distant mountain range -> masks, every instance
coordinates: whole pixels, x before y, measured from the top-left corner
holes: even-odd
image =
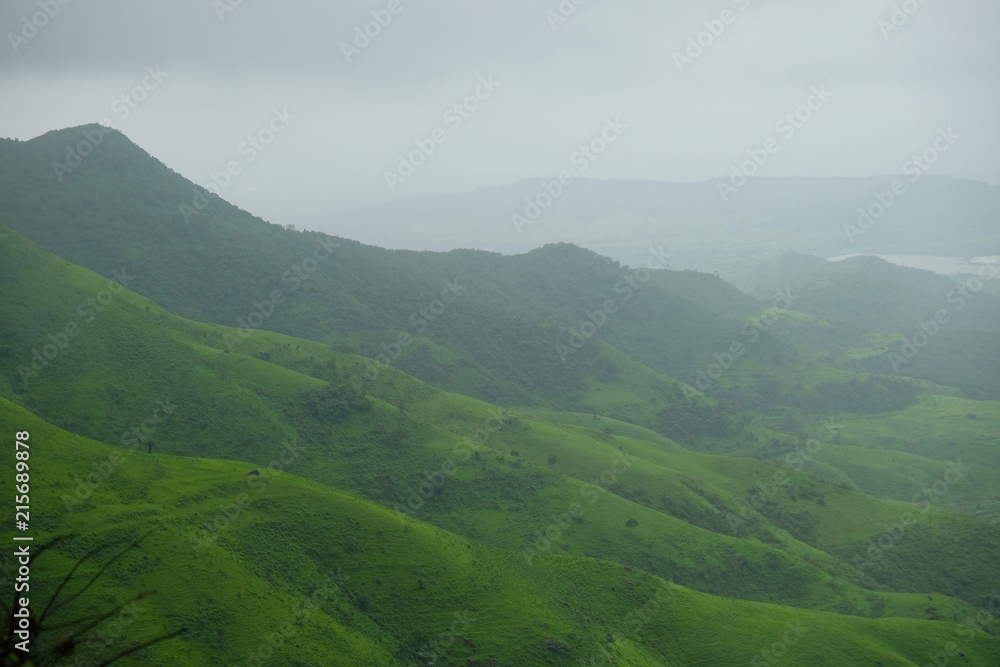
[[[961,636],[961,655],[969,665],[996,665],[1000,654],[990,617],[1000,541],[1000,472],[995,459],[1000,407],[1000,398],[1000,300],[972,284],[966,297],[952,279],[863,257],[836,263],[793,253],[753,265],[743,293],[714,274],[669,269],[663,241],[637,255],[641,270],[569,243],[550,244],[513,256],[479,250],[390,250],[314,231],[300,232],[258,219],[181,177],[117,132],[86,125],[0,146],[0,431],[30,432],[31,494],[39,541],[66,538],[32,566],[32,597],[41,608],[75,561],[97,547],[150,534],[147,542],[110,565],[104,578],[69,598],[62,618],[91,618],[99,606],[149,591],[130,630],[108,638],[113,651],[141,647],[130,664],[339,666],[628,664],[637,667],[762,664],[814,666],[923,664]],[[922,333],[911,362],[894,374],[885,360]],[[143,647],[141,640],[183,627],[189,631],[170,642]],[[36,646],[63,651],[62,631],[39,636]],[[635,199],[653,213],[670,207],[651,195]],[[950,324],[920,325],[946,308]],[[622,184],[578,183],[583,194]],[[80,641],[73,658],[85,659],[96,647]],[[712,210],[710,187],[692,210]],[[757,211],[780,208],[764,196]]]
[[[435,197],[410,197],[302,221],[299,225],[386,247],[443,251],[458,248],[489,249],[505,253],[519,253],[553,242],[571,242],[630,265],[641,264],[649,246],[667,245],[673,252],[673,266],[680,268],[716,268],[732,256],[761,257],[790,251],[825,256],[867,253],[949,255],[964,257],[1000,253],[1000,188],[980,182],[928,175],[914,183],[909,176],[858,178],[754,178],[724,202],[715,181],[688,183],[576,180],[565,186],[556,179],[530,179],[506,186]]]
[[[740,338],[745,318],[772,302],[775,291],[792,288],[805,297],[797,308],[851,329],[829,341],[830,327],[787,329],[801,345],[844,354],[873,330],[904,336],[945,300],[950,280],[875,260],[832,264],[815,257],[790,255],[778,262],[747,261],[741,286],[753,296],[743,295],[713,275],[664,269],[672,263],[664,241],[629,248],[639,253],[636,264],[655,267],[650,289],[639,289],[634,273],[613,260],[569,244],[552,244],[514,257],[469,250],[440,253],[389,250],[312,232],[302,233],[269,224],[190,183],[120,134],[94,125],[51,132],[27,142],[0,140],[0,218],[42,245],[109,278],[125,266],[137,276],[129,287],[183,316],[223,324],[262,328],[343,345],[373,357],[386,354],[400,367],[438,386],[495,402],[584,409],[594,397],[584,399],[588,373],[636,363],[694,386],[714,355]],[[878,180],[788,179],[753,182],[723,205],[710,183],[692,186],[653,183],[580,181],[568,186],[558,204],[579,214],[628,208],[651,215],[669,212],[682,224],[697,228],[684,211],[710,211],[724,225],[723,216],[753,210],[770,216],[798,207],[803,217],[797,226],[829,233],[830,224],[809,219],[805,212],[878,187]],[[420,228],[404,228],[422,209],[426,226],[438,224],[431,210],[458,210],[481,224],[506,198],[532,191],[531,181],[515,186],[441,198],[396,202],[354,233],[391,234],[400,228],[420,237]],[[962,387],[977,397],[1000,397],[1000,380],[989,372],[992,362],[980,344],[938,344],[901,372]],[[764,330],[754,346],[754,363],[780,375],[804,350]],[[956,321],[942,341],[997,328],[997,300],[984,294]],[[964,190],[968,207],[985,208],[997,189],[970,182],[928,178],[924,196],[955,197]],[[628,355],[613,363],[597,344],[566,351],[571,334],[590,321],[596,337]],[[295,307],[276,307],[267,317],[255,313],[273,290],[294,288]],[[436,301],[450,280],[462,293],[445,316],[419,312]],[[855,370],[890,371],[884,354],[838,361]],[[993,227],[969,215],[955,227],[996,235]],[[620,302],[601,327],[591,321],[608,298]],[[607,220],[593,228],[609,238],[629,233]],[[101,140],[77,165],[71,153],[93,137]],[[545,214],[522,232],[554,234]],[[964,240],[965,234],[926,223],[925,232]],[[697,232],[707,243],[728,244],[726,235]],[[401,332],[433,345],[413,344],[396,347]],[[747,212],[740,234],[756,235]],[[788,227],[787,239],[809,237]],[[643,424],[658,426],[654,411]],[[517,237],[510,220],[504,234]]]

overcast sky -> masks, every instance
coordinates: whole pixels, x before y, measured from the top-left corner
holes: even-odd
[[[933,173],[1000,183],[998,104],[1000,3],[995,0],[906,0],[749,0],[584,2],[562,22],[559,0],[399,0],[399,14],[389,14],[390,0],[343,2],[252,0],[61,0],[5,0],[0,7],[0,136],[29,139],[47,131],[107,119],[168,166],[202,185],[231,160],[241,167],[222,197],[275,222],[286,223],[388,198],[459,191],[555,174],[570,166],[573,151],[599,137],[609,117],[629,126],[587,170],[587,177],[693,181],[723,177],[771,136],[781,147],[758,172],[763,176],[867,176],[899,173],[905,160],[931,146],[939,128],[951,126],[962,139],[931,168]],[[446,141],[392,192],[385,174],[439,127]],[[812,86],[833,93],[789,139],[776,130],[775,122],[807,101]],[[253,160],[244,140],[268,127],[276,109],[295,116]],[[373,18],[372,11],[392,19],[365,47],[345,56],[344,49]],[[444,112],[478,90],[483,100],[460,124]],[[679,67],[676,56],[708,29],[700,38],[707,47]],[[894,4],[916,11],[892,22]],[[119,99],[145,83],[130,106]],[[478,82],[482,77],[500,84],[492,93]]]

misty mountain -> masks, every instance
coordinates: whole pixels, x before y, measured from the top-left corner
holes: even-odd
[[[66,145],[101,129],[91,126],[50,133],[28,142],[0,142],[0,177],[13,186],[0,193],[0,219],[43,246],[110,279],[125,269],[131,276],[129,288],[186,317],[251,330],[261,328],[340,345],[400,366],[430,383],[497,402],[581,407],[590,373],[614,376],[619,366],[597,341],[612,345],[654,371],[694,381],[698,358],[710,362],[714,352],[727,349],[743,325],[741,317],[763,306],[714,276],[664,270],[670,258],[650,252],[644,274],[571,244],[554,244],[512,257],[481,251],[459,250],[446,253],[388,250],[314,232],[299,232],[265,222],[190,183],[117,132],[109,132],[80,165],[60,178],[50,166],[65,157]],[[794,355],[765,331],[755,350],[767,366]]]
[[[558,178],[525,180],[511,185],[433,197],[409,197],[303,221],[301,225],[377,245],[442,251],[457,248],[489,249],[505,253],[520,253],[550,242],[569,241],[630,265],[640,265],[649,246],[665,245],[673,251],[675,267],[725,266],[724,256],[760,256],[791,251],[826,256],[876,252],[968,256],[996,252],[1000,245],[1000,188],[973,181],[926,175],[913,182],[911,175],[873,178],[754,178],[724,200],[717,181],[678,183],[576,179],[564,186]],[[896,181],[903,182],[903,195],[894,195],[891,188]],[[877,217],[863,218],[861,209],[874,211]],[[878,207],[892,201],[880,217]]]
[[[745,601],[747,637],[776,614],[828,612],[832,635],[877,636],[887,623],[906,624],[904,654],[912,657],[928,622],[956,623],[982,603],[1000,530],[987,521],[1000,480],[982,430],[1000,422],[996,402],[967,400],[997,396],[993,362],[1000,300],[985,294],[968,308],[966,326],[944,328],[905,369],[889,373],[884,356],[907,335],[904,325],[957,287],[951,279],[865,257],[834,263],[803,254],[761,263],[746,293],[708,273],[673,270],[667,249],[652,245],[636,269],[572,243],[553,243],[511,256],[483,250],[388,250],[345,238],[269,224],[186,180],[118,132],[86,126],[48,133],[28,142],[0,141],[0,279],[10,287],[0,300],[0,416],[57,444],[39,455],[53,481],[39,484],[45,516],[88,522],[103,539],[153,528],[158,553],[249,585],[262,596],[311,594],[310,577],[292,574],[291,562],[345,567],[341,605],[317,616],[334,633],[356,628],[375,665],[422,654],[424,610],[461,604],[481,614],[487,589],[491,618],[513,619],[524,608],[508,586],[549,587],[572,565],[576,589],[629,608],[634,574],[672,581],[701,604],[710,623],[730,623],[732,598]],[[493,642],[493,628],[469,632],[460,654],[472,664],[571,664],[585,654],[582,639],[609,641],[602,615],[579,617],[555,590],[542,598],[524,640]],[[900,515],[899,505],[933,483],[954,453],[976,464],[977,485],[951,496],[875,570],[857,556]],[[200,665],[239,652],[221,641],[241,600],[213,597],[195,611],[167,612],[178,587],[169,585],[152,608],[165,622],[206,626],[173,647]],[[352,664],[358,650],[333,648],[325,635],[303,641],[301,664]],[[170,581],[169,567],[137,557],[127,561],[129,588]],[[280,497],[237,495],[244,479],[276,480],[270,469],[282,470]],[[385,537],[396,540],[396,570],[364,565],[386,560]],[[711,655],[740,660],[746,640],[711,649]],[[65,482],[95,458],[93,484]],[[846,424],[845,435],[809,437],[823,423]],[[608,588],[601,568],[612,568],[626,583]],[[240,622],[259,627],[275,613],[263,610]],[[463,573],[430,565],[458,562],[475,554]],[[132,507],[157,497],[155,517]],[[635,664],[664,665],[667,649]],[[968,654],[992,655],[982,636]],[[682,646],[700,646],[699,634],[684,633]],[[921,436],[900,436],[902,421]],[[929,553],[943,568],[922,567]],[[932,379],[945,387],[889,375]]]
[[[0,490],[9,504],[0,576],[15,595],[0,596],[1,667],[900,667],[1000,667],[1000,127],[997,122],[1000,2],[603,2],[575,0],[304,2],[6,0],[3,11],[0,123],[0,426],[9,450]]]
[[[1000,279],[1000,266],[981,265],[975,273],[948,277],[928,271],[895,265],[874,256],[860,256],[833,263],[811,256],[788,254],[750,267],[744,275],[745,289],[762,298],[779,289],[789,289],[795,296],[794,310],[814,317],[783,329],[784,336],[848,367],[879,373],[916,377],[947,385],[963,387],[971,397],[1000,398],[1000,357],[994,352],[1000,348],[1000,300],[990,292]]]

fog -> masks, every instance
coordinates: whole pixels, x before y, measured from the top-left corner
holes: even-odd
[[[12,0],[0,9],[4,43],[0,52],[0,135],[25,140],[56,128],[107,121],[173,169],[202,185],[234,159],[241,167],[222,196],[273,222],[296,223],[339,210],[403,197],[458,192],[557,174],[612,121],[627,129],[587,166],[585,177],[689,182],[724,177],[773,136],[781,141],[757,176],[871,176],[896,174],[946,127],[963,137],[933,168],[933,173],[1000,184],[997,123],[1000,5],[989,0],[943,3],[738,1],[601,3],[542,0],[487,2],[384,0],[348,3],[181,0],[168,2],[47,2]],[[827,90],[823,103],[802,114],[792,136],[776,130],[782,119],[807,105],[814,89]],[[253,135],[261,144],[251,161],[245,143]],[[285,120],[281,132],[267,129],[276,112]]]

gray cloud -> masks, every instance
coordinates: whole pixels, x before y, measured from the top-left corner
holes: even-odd
[[[559,171],[579,145],[594,137],[607,117],[621,117],[631,127],[594,165],[588,177],[690,181],[720,177],[774,131],[775,121],[802,103],[812,85],[826,84],[836,95],[766,166],[761,175],[859,176],[895,173],[909,156],[923,149],[941,126],[952,126],[966,138],[933,169],[937,173],[998,183],[997,74],[1000,70],[1000,5],[991,0],[926,3],[886,40],[877,23],[892,16],[893,1],[848,0],[836,3],[771,0],[612,3],[587,0],[553,30],[546,12],[559,10],[559,0],[460,1],[456,0],[400,0],[402,11],[348,64],[340,48],[390,0],[339,3],[245,0],[220,20],[211,0],[46,2],[59,11],[15,52],[8,33],[21,33],[24,18],[42,11],[38,1],[8,0],[0,11],[0,135],[27,139],[49,130],[109,118],[132,139],[184,175],[202,184],[236,154],[242,141],[265,126],[274,108],[287,108],[296,118],[234,181],[222,196],[275,222],[291,222],[371,201],[497,185]],[[475,91],[478,77],[490,75],[503,84],[394,194],[386,185],[385,173],[438,127],[448,129],[443,112]],[[681,73],[674,56],[728,8],[736,19]],[[123,119],[114,102],[142,82],[147,68],[158,66],[170,75]]]

